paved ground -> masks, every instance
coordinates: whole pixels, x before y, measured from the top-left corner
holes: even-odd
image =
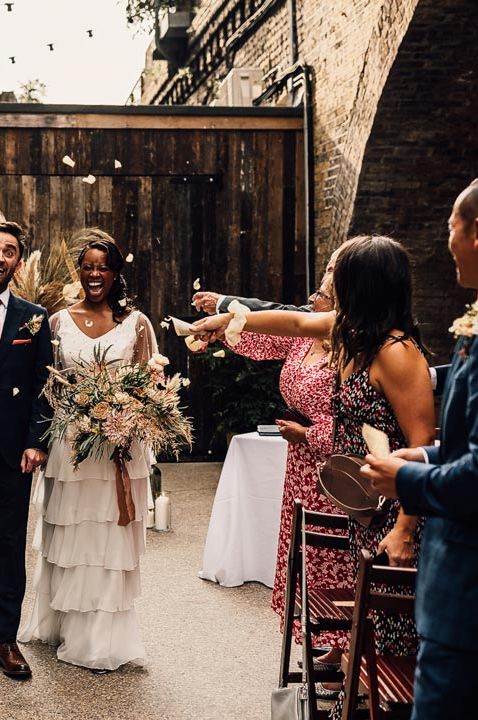
[[[143,595],[137,606],[149,659],[147,669],[125,668],[106,676],[95,676],[88,671],[58,662],[53,649],[36,643],[24,647],[34,671],[33,679],[22,684],[0,675],[0,720],[121,720],[225,720],[267,720],[270,716],[270,693],[277,681],[281,640],[277,617],[269,607],[270,590],[258,584],[250,583],[238,588],[224,588],[197,579],[209,516],[220,470],[220,464],[185,463],[164,465],[163,482],[171,497],[173,533],[163,534],[148,531],[147,553],[142,565]],[[25,608],[32,602],[29,588]],[[30,574],[35,559],[29,554]]]

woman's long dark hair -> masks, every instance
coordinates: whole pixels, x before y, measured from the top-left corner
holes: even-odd
[[[412,313],[412,295],[410,263],[408,253],[400,243],[386,236],[359,236],[345,242],[337,258],[334,270],[334,289],[337,313],[335,325],[332,334],[332,364],[343,368],[354,359],[358,370],[369,366],[392,330],[396,329],[402,332],[406,338],[412,338],[422,347],[418,327]]]
[[[78,257],[78,265],[81,267],[82,262],[89,249],[96,249],[105,252],[107,259],[108,268],[115,273],[115,278],[107,298],[108,304],[112,311],[113,319],[115,322],[120,323],[128,316],[134,307],[131,298],[128,297],[126,281],[121,273],[125,262],[122,254],[112,237],[97,228],[87,228],[75,234],[75,238],[76,242],[86,242]]]

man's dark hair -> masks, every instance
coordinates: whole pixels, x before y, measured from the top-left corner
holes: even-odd
[[[0,232],[7,233],[15,237],[18,243],[19,247],[20,254],[20,258],[22,258],[24,252],[25,246],[26,237],[22,228],[18,223],[11,221],[0,222]]]
[[[468,229],[478,216],[478,179],[474,179],[466,189],[459,196],[457,204],[457,211],[464,221]]]

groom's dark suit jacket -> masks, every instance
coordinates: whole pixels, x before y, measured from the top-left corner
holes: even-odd
[[[420,635],[430,640],[455,648],[477,652],[478,642],[478,339],[474,339],[465,354],[463,341],[459,342],[447,377],[442,404],[441,433],[441,447],[426,448],[431,464],[408,463],[401,468],[396,478],[399,498],[406,513],[427,516],[420,554],[416,607],[417,626]]]
[[[48,375],[46,367],[53,362],[50,330],[46,313],[44,309],[10,294],[9,301],[2,334],[0,338],[0,454],[8,465],[13,469],[19,469],[22,453],[27,448],[47,449],[47,442],[40,439],[48,426],[43,420],[51,415],[48,403],[40,394]],[[39,331],[33,336],[27,328],[20,329],[32,316],[42,314],[43,320]],[[14,394],[14,387],[19,391]]]

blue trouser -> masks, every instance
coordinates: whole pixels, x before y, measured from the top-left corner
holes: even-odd
[[[445,646],[430,640],[422,639],[420,643],[415,680],[415,694],[414,707],[411,720],[472,720],[478,716],[478,708],[476,691],[478,679],[478,654]]]
[[[20,468],[14,470],[8,466],[0,455],[0,643],[15,641],[20,620],[21,607],[25,590],[25,549],[30,492],[32,478],[31,474],[22,474]]]

